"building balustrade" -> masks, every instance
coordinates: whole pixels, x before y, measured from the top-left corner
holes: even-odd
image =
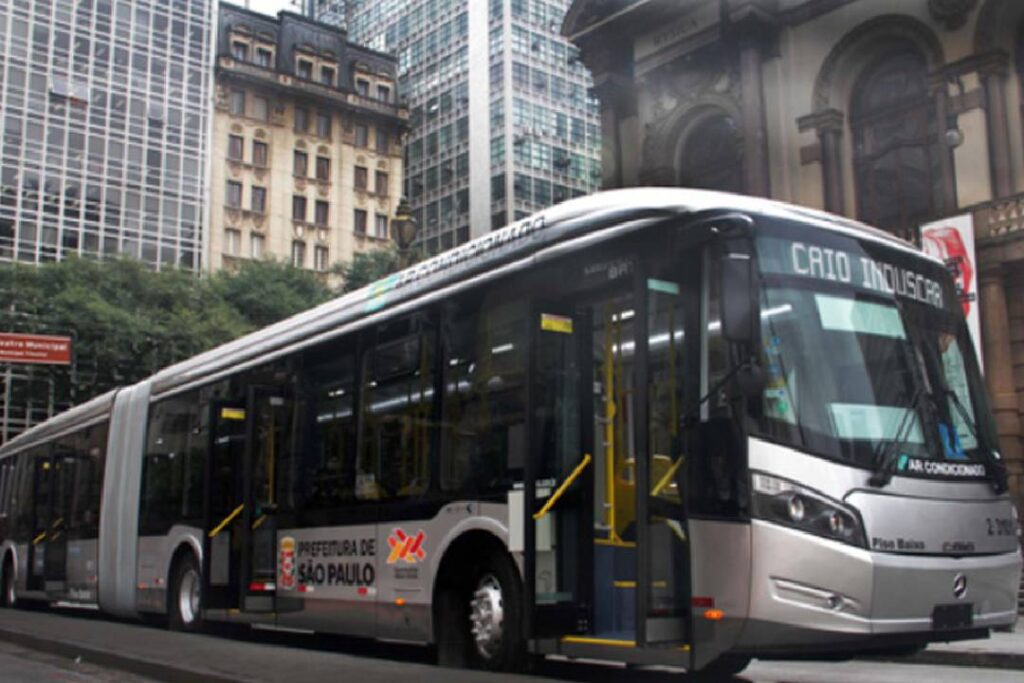
[[[966,208],[957,213],[969,212],[973,213],[975,233],[977,241],[1011,238],[1024,238],[1024,192],[1013,196],[982,203]]]

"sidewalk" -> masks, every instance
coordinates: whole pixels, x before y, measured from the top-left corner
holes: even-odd
[[[430,664],[424,649],[390,644],[386,648],[370,641],[357,642],[281,633],[250,633],[244,639],[170,632],[135,622],[117,622],[92,613],[0,609],[0,638],[20,646],[74,659],[78,657],[89,663],[171,683],[257,683],[287,681],[291,683],[319,683],[343,679],[367,683],[390,683],[407,680],[423,683],[481,683],[480,672],[445,669]],[[502,680],[536,683],[557,683],[549,679],[512,676]]]

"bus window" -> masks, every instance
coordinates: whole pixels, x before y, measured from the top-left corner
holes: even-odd
[[[14,473],[9,502],[11,522],[11,539],[20,542],[28,541],[31,530],[32,482],[32,456],[24,452],[14,457]]]
[[[93,539],[98,536],[99,509],[102,481],[102,472],[107,426],[104,424],[91,427],[75,435],[75,455],[77,459],[77,467],[69,528],[73,538]]]
[[[441,489],[447,492],[480,493],[507,489],[515,479],[521,479],[525,446],[526,384],[525,303],[490,305],[486,303],[477,309],[452,308],[446,312],[444,332],[445,355],[441,461],[440,465]]]
[[[187,521],[197,525],[202,517],[202,495],[203,475],[206,450],[206,437],[201,425],[198,397],[194,392],[161,401],[153,406],[148,429],[146,453],[143,468],[139,530],[140,535],[165,535],[174,524]]]
[[[362,436],[356,482],[356,494],[359,499],[375,500],[393,497],[403,498],[420,496],[428,490],[434,423],[433,411],[435,351],[435,327],[424,319],[418,318],[399,322],[378,330],[378,345],[364,355],[362,394]]]
[[[352,353],[337,349],[337,343],[333,342],[313,351],[305,360],[302,376],[302,395],[307,397],[305,404],[305,447],[300,449],[295,458],[282,463],[279,498],[284,509],[330,509],[353,501],[355,496],[356,426],[354,407],[354,357]]]
[[[6,459],[0,466],[0,518],[7,518],[7,503],[9,494],[11,467],[11,459]]]

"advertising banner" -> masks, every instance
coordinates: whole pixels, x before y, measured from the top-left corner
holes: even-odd
[[[954,277],[969,329],[980,363],[983,369],[982,346],[977,288],[978,275],[976,262],[973,218],[973,214],[964,214],[939,220],[921,227],[921,235],[922,247],[925,252],[942,260],[950,270]]]
[[[0,362],[32,364],[67,365],[71,364],[71,349],[72,341],[70,337],[9,333],[0,333]]]

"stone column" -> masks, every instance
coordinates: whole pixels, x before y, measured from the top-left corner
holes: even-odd
[[[1021,493],[1024,452],[1022,452],[1020,419],[1015,388],[1008,313],[1003,272],[998,264],[982,264],[979,281],[985,376],[997,425],[1001,452],[1010,474],[1011,482],[1016,493]]]
[[[844,127],[844,114],[836,109],[827,109],[801,118],[797,121],[800,132],[814,130],[818,138],[818,150],[815,158],[821,164],[824,206],[825,210],[838,215],[845,215],[845,194],[843,180],[843,169],[842,146]]]
[[[983,86],[986,106],[986,122],[988,130],[993,198],[1007,197],[1014,194],[1013,172],[1009,152],[1009,126],[1003,84],[1007,75],[1006,56],[1001,54],[989,60],[979,71]]]
[[[742,110],[742,129],[744,149],[744,160],[745,190],[748,194],[765,197],[770,197],[770,179],[768,163],[766,120],[762,78],[762,41],[750,30],[746,30],[741,36],[739,43],[739,52]]]
[[[947,86],[944,78],[941,74],[933,84],[932,90],[939,130],[939,160],[942,185],[942,213],[947,214],[953,213],[957,207],[957,196],[953,157],[952,152],[945,139],[950,105]]]
[[[628,118],[636,116],[636,87],[632,75],[631,43],[625,41],[618,45],[598,44],[589,44],[581,46],[584,63],[591,71],[594,83],[592,91],[601,104],[602,163],[602,189],[617,188],[636,183],[634,178],[630,183],[627,166],[635,166],[635,160],[625,158],[630,150],[624,149],[627,144],[640,145],[639,141],[623,140],[623,124]]]
[[[604,94],[597,94],[602,104],[601,111],[602,168],[602,189],[622,187],[622,168],[621,149],[618,129],[619,125],[619,119],[616,108],[613,104],[607,102]]]

